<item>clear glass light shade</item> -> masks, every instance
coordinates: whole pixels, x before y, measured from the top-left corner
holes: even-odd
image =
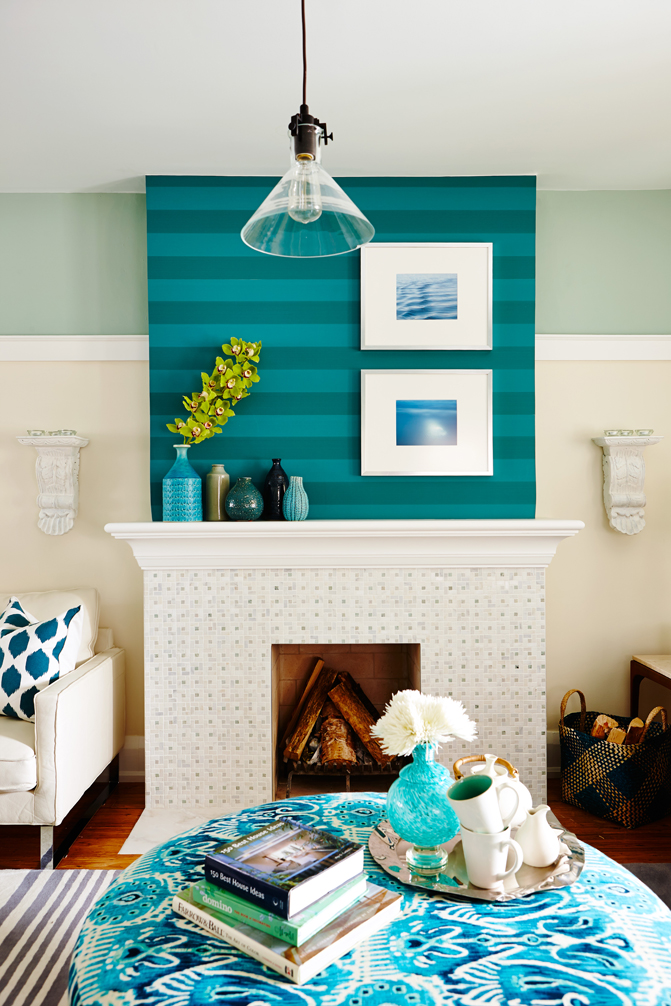
[[[375,233],[372,225],[321,165],[319,151],[316,160],[292,159],[292,166],[242,229],[241,236],[245,243],[256,250],[273,255],[289,257],[315,257],[335,255],[351,251],[370,241]]]

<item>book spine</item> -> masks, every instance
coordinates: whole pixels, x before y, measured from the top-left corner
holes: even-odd
[[[286,919],[289,913],[289,892],[279,889],[264,881],[256,879],[252,879],[244,873],[226,863],[222,863],[207,855],[205,861],[205,878],[210,882],[234,895],[261,907]]]
[[[292,945],[297,945],[301,935],[298,927],[290,921],[270,913],[266,910],[257,908],[250,902],[246,904],[244,909],[234,902],[240,900],[232,895],[229,901],[226,891],[217,888],[218,894],[205,894],[194,887],[192,891],[193,898],[201,904],[229,917],[232,923],[236,922],[248,925],[270,934]]]
[[[268,966],[277,973],[299,983],[299,969],[287,960],[242,934],[238,931],[178,897],[174,895],[172,906],[174,911],[190,921],[261,963]]]

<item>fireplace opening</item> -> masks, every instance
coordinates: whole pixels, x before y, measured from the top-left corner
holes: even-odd
[[[393,694],[402,689],[420,689],[420,644],[274,644],[272,648],[272,711],[275,791],[278,797],[350,789],[352,779],[356,789],[386,789],[409,759],[389,758],[369,732]]]

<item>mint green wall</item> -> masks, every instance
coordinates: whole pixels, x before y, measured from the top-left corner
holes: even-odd
[[[671,334],[671,190],[649,191],[539,191],[537,198],[537,249],[536,332],[553,334]]]
[[[147,332],[146,234],[144,195],[135,194],[0,194],[0,334],[141,334]]]
[[[139,334],[147,332],[145,197],[137,194],[0,194],[0,334]],[[671,190],[652,191],[582,192],[539,191],[537,201],[537,331],[542,333],[671,334]]]

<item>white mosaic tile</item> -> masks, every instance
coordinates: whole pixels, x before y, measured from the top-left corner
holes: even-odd
[[[493,751],[515,763],[537,802],[545,800],[546,763],[544,570],[540,569],[395,569],[162,570],[145,572],[146,738],[145,742],[147,805],[151,809],[209,811],[243,808],[273,799],[271,648],[274,643],[419,643],[421,647],[421,689],[462,699],[470,715],[478,722],[479,738],[471,746],[444,745],[440,759],[449,766],[462,754]]]

